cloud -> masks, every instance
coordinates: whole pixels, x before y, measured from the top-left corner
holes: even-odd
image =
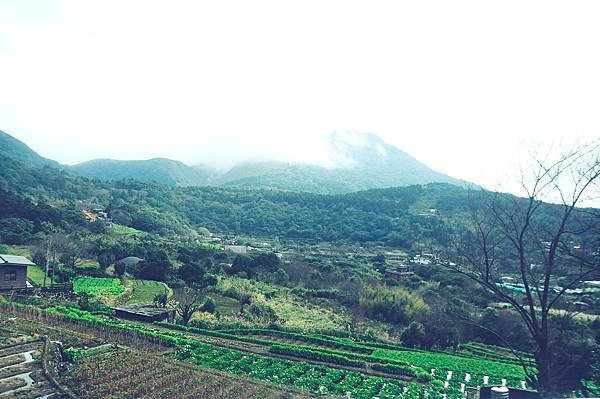
[[[476,1],[393,2],[309,1],[294,3],[275,1],[165,2],[143,1],[47,1],[34,3],[19,1],[4,3],[0,12],[0,128],[24,140],[45,155],[70,164],[98,157],[137,159],[163,156],[194,163],[203,161],[225,165],[245,160],[270,159],[327,163],[328,155],[319,140],[323,134],[345,130],[373,132],[440,171],[489,186],[515,162],[515,149],[525,140],[553,141],[563,137],[599,137],[598,110],[600,106],[600,54],[596,51],[600,28],[597,19],[600,3],[585,0],[575,5],[549,1],[487,3]]]

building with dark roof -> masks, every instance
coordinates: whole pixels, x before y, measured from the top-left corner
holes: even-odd
[[[0,290],[5,290],[27,288],[27,267],[35,264],[25,257],[12,255],[0,254]]]
[[[127,305],[120,307],[114,307],[115,315],[120,318],[139,321],[150,322],[173,322],[175,319],[175,310],[166,308],[149,305],[139,304],[135,304],[131,305]]]

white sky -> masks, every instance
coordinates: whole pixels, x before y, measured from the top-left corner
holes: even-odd
[[[138,159],[161,156],[193,163],[205,161],[227,165],[240,160],[273,158],[319,162],[323,156],[316,139],[333,131],[370,131],[442,172],[490,187],[509,174],[523,144],[600,138],[600,2],[595,1],[359,1],[147,1],[58,1],[0,0],[0,129],[14,135],[45,156],[69,164],[100,157]]]

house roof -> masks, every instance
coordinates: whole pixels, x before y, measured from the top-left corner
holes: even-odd
[[[117,261],[116,263],[122,263],[126,265],[127,267],[136,265],[141,262],[145,260],[144,259],[137,257],[133,256],[129,256],[127,257],[126,257]]]
[[[5,265],[22,265],[24,266],[35,265],[34,263],[25,257],[21,256],[10,255],[4,254],[0,254],[0,266]]]

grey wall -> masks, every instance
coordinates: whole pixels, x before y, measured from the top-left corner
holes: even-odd
[[[26,287],[27,271],[27,266],[10,266],[2,265],[0,268],[0,288],[22,288]],[[15,272],[16,270],[17,276],[16,281],[5,281],[5,274]]]

